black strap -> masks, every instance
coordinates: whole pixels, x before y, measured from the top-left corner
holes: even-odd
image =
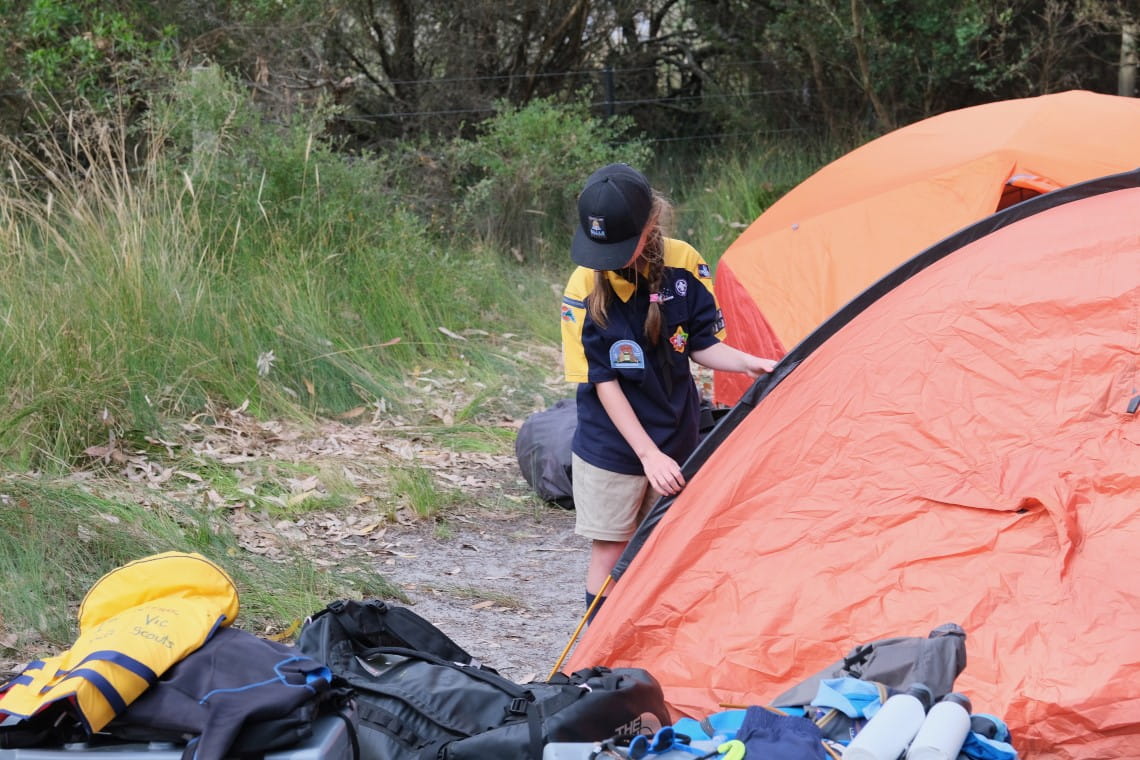
[[[602,666],[596,666],[574,672],[569,679],[570,683],[581,686],[586,685],[592,679],[599,681],[600,688],[606,691],[617,691],[622,680],[623,676],[615,673],[609,668]]]
[[[860,677],[861,668],[857,667],[866,663],[870,656],[873,650],[873,644],[867,643],[858,646],[843,658],[843,669],[849,672],[856,677]]]
[[[544,739],[543,738],[541,710],[534,703],[530,703],[528,707],[526,717],[527,717],[529,736],[529,747],[528,758],[541,758],[543,754]]]
[[[359,700],[357,706],[357,710],[360,721],[365,724],[384,730],[405,744],[419,750],[427,743],[411,729],[406,726],[396,715],[381,707],[363,700]],[[357,746],[357,755],[359,751]]]
[[[338,600],[331,603],[319,614],[332,613],[346,634],[353,640],[366,646],[382,646],[381,637],[389,631],[388,618],[389,606],[380,600],[366,600],[361,602]]]
[[[361,760],[360,755],[360,746],[355,724],[352,718],[343,711],[339,710],[333,713],[344,722],[351,748],[351,760]]]
[[[571,674],[568,682],[577,683],[585,683],[591,678],[608,675],[614,672],[610,668],[603,666],[595,666],[581,669]]]

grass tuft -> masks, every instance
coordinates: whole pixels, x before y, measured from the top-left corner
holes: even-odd
[[[11,648],[65,647],[77,636],[76,607],[91,586],[109,570],[145,556],[168,551],[198,552],[223,567],[237,583],[241,607],[238,626],[261,632],[280,631],[291,622],[313,613],[332,599],[365,594],[386,598],[404,598],[400,590],[363,566],[346,566],[334,574],[319,570],[297,554],[275,561],[241,550],[238,539],[217,515],[159,499],[143,505],[89,492],[82,485],[50,484],[31,479],[10,479],[0,486],[0,574],[7,580],[0,589],[0,603],[8,633],[17,636]]]

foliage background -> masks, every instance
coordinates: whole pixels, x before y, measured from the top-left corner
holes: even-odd
[[[1134,40],[1140,9],[1136,0],[953,0],[581,0],[572,3],[417,0],[190,0],[183,2],[127,0],[2,0],[0,90],[4,91],[8,132],[30,128],[37,103],[126,103],[129,112],[143,108],[147,92],[179,68],[213,63],[238,80],[269,114],[288,112],[325,98],[341,106],[326,128],[354,148],[373,147],[401,138],[467,135],[506,104],[517,107],[544,98],[587,105],[596,116],[627,115],[652,139],[705,139],[717,135],[759,134],[792,129],[837,136],[855,129],[885,130],[946,110],[996,99],[1031,96],[1074,87],[1117,92],[1121,60],[1135,60]]]

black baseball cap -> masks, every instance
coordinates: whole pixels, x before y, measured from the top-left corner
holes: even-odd
[[[617,163],[605,166],[591,174],[578,198],[579,227],[575,231],[571,247],[571,258],[577,265],[596,270],[614,270],[625,266],[632,256],[652,209],[652,190],[645,176],[627,164]]]

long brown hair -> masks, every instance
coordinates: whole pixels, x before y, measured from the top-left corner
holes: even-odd
[[[642,276],[641,268],[644,264],[650,294],[660,293],[664,271],[664,229],[672,218],[672,207],[668,200],[660,193],[653,191],[652,208],[648,221],[643,229],[638,248],[639,253],[632,263],[635,279]],[[607,324],[609,307],[615,294],[605,271],[597,270],[594,274],[594,286],[587,300],[589,315],[594,322],[603,327]],[[660,304],[655,300],[651,300],[648,307],[644,330],[646,337],[652,345],[656,345],[661,338],[662,320]]]

